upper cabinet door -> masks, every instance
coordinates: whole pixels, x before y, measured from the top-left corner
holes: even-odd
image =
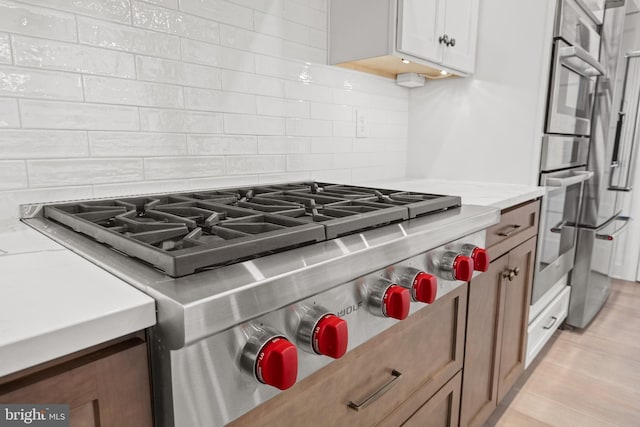
[[[446,0],[445,31],[450,40],[450,44],[444,51],[443,63],[447,66],[464,72],[471,73],[474,71],[475,63],[475,56],[478,16],[479,0]]]
[[[440,36],[444,35],[445,0],[398,0],[397,51],[438,63],[442,62],[443,46],[439,41]]]

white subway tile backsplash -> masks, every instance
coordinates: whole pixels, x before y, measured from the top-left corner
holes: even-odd
[[[43,202],[77,200],[89,198],[93,196],[92,188],[89,184],[85,186],[67,186],[59,188],[33,189],[26,189],[0,192],[0,219],[14,220],[20,217],[20,211],[19,206],[23,204],[39,203]]]
[[[189,155],[230,155],[253,154],[257,153],[257,136],[229,136],[207,135],[198,135],[192,134],[188,136],[188,151]]]
[[[143,131],[164,132],[203,133],[222,133],[222,114],[209,113],[192,111],[179,110],[157,109],[141,108],[140,113],[141,127]]]
[[[322,64],[327,64],[327,53],[326,49],[317,48],[290,41],[283,41],[284,56],[288,58],[317,63]]]
[[[283,0],[228,0],[231,2],[243,6],[269,14],[278,16],[282,16],[283,12]]]
[[[65,41],[77,41],[76,23],[74,15],[53,10],[21,4],[12,1],[4,0],[0,0],[0,28],[8,32]]]
[[[89,153],[87,139],[87,133],[84,131],[55,131],[51,130],[41,131],[20,129],[22,130],[5,130],[0,133],[0,159],[21,159],[44,158],[54,158],[87,157]]]
[[[219,89],[221,86],[220,70],[210,67],[150,57],[140,56],[136,56],[136,66],[138,79],[150,81],[153,81],[214,89]]]
[[[224,114],[224,127],[225,133],[232,134],[245,134],[268,135],[285,135],[285,119],[281,118],[257,116]]]
[[[341,105],[318,103],[311,103],[311,118],[314,119],[330,120],[345,121],[355,121],[355,113],[353,108],[347,105]]]
[[[272,184],[292,182],[296,182],[309,181],[312,172],[306,171],[301,172],[293,172],[277,173],[263,174],[259,176],[259,184]]]
[[[186,135],[180,134],[144,133],[124,132],[89,132],[89,144],[92,157],[129,157],[158,156],[181,156],[187,154]]]
[[[287,98],[307,100],[319,102],[330,103],[332,100],[332,93],[328,88],[307,83],[287,81],[285,84],[285,94]]]
[[[260,55],[256,55],[255,60],[255,74],[273,76],[306,83],[313,82],[310,65],[300,61],[294,61]]]
[[[311,139],[311,153],[348,153],[353,151],[354,142],[352,138],[338,137],[316,137]]]
[[[8,190],[28,188],[29,184],[27,176],[26,164],[24,160],[8,160],[6,161],[0,161],[0,190]]]
[[[251,73],[247,73],[228,70],[221,70],[222,84],[223,89],[236,92],[244,92],[261,95],[280,97],[284,97],[284,81],[271,77],[267,77]]]
[[[303,25],[325,31],[327,30],[327,12],[309,7],[301,3],[290,0],[284,0],[284,10],[283,15],[285,19],[299,23]]]
[[[93,193],[92,197],[100,198],[109,197],[120,197],[123,195],[140,195],[158,193],[189,191],[189,182],[186,178],[182,180],[170,180],[148,181],[141,181],[130,183],[98,184],[93,186]]]
[[[196,110],[254,114],[256,113],[256,99],[255,95],[213,90],[194,88],[185,88],[186,108]]]
[[[12,99],[6,98],[7,99],[0,98],[0,128],[11,128],[20,127],[20,120],[18,110],[18,104],[16,99]]]
[[[249,29],[253,29],[253,14],[251,9],[234,4],[224,0],[180,0],[180,9],[186,12],[213,20],[221,23],[225,23]]]
[[[306,153],[310,152],[310,141],[308,137],[275,136],[260,136],[258,139],[258,152],[261,154],[277,154],[300,153]]]
[[[226,170],[227,174],[232,175],[250,173],[267,173],[284,172],[286,169],[286,163],[285,156],[277,155],[264,155],[262,156],[230,156],[226,157]]]
[[[161,158],[149,158],[145,159],[145,178],[153,180],[158,179],[192,178],[224,175],[225,171],[225,158],[221,156],[200,156],[198,157],[183,157]]]
[[[252,72],[254,69],[254,54],[225,47],[188,39],[182,39],[182,58],[187,61],[223,68],[242,71],[248,71]]]
[[[105,49],[53,41],[17,36],[13,36],[13,47],[16,65],[45,68],[93,74],[116,76],[131,78],[135,78],[135,71],[133,55],[126,53],[110,51]]]
[[[296,119],[287,119],[286,125],[287,135],[300,136],[332,136],[332,121],[320,120]]]
[[[0,65],[0,96],[8,96],[57,99],[62,100],[83,100],[82,84],[80,75],[60,72],[44,71],[19,67],[4,66]]]
[[[153,31],[150,31],[125,25],[107,23],[98,20],[87,18],[78,18],[78,23],[79,39],[81,44],[87,44],[111,49],[174,59],[180,59],[180,38],[172,35],[168,35]]]
[[[21,0],[25,3],[33,4],[83,15],[87,15],[116,22],[131,23],[131,8],[129,0],[75,0],[71,1],[67,0]]]
[[[281,38],[285,40],[295,41],[302,43],[310,44],[311,40],[310,31],[309,27],[281,18],[281,14],[276,16],[276,14],[268,14],[257,11],[254,12],[255,30],[256,32]]]
[[[134,0],[132,4],[133,12],[133,22],[134,26],[141,27],[151,30],[160,31],[180,36],[204,41],[212,43],[219,43],[220,39],[220,34],[219,25],[215,22],[181,12]]]
[[[5,64],[12,64],[12,58],[9,34],[5,33],[0,33],[0,63]]]
[[[149,3],[161,6],[166,8],[177,9],[178,7],[178,0],[143,0],[147,3]]]
[[[123,79],[91,76],[83,76],[86,101],[103,103],[158,107],[179,108],[184,106],[183,93],[182,87],[163,84],[140,82]]]
[[[0,128],[0,200],[12,206],[0,206],[0,217],[17,214],[16,202],[46,201],[80,197],[103,197],[313,179],[340,182],[405,175],[409,92],[391,80],[326,65],[328,0],[11,0],[0,1]],[[368,138],[356,138],[356,110],[365,115]]]
[[[223,24],[220,29],[220,41],[222,45],[242,50],[245,50],[257,53],[276,56],[282,56],[283,52],[283,41],[282,39]]]
[[[143,180],[143,164],[142,159],[110,159],[75,159],[53,160],[36,160],[28,161],[30,183],[31,187],[52,187],[69,185],[95,184],[134,181]]]
[[[22,124],[23,128],[46,129],[122,130],[140,130],[137,108],[99,104],[54,102],[50,101],[39,101],[22,99],[20,103],[20,111],[22,118]]]
[[[333,162],[333,154],[289,154],[287,157],[287,171],[302,171],[307,170],[307,171],[328,169],[332,168]]]
[[[356,122],[338,121],[334,121],[332,125],[333,125],[333,135],[337,137],[356,137]]]
[[[257,97],[257,111],[259,115],[276,116],[289,117],[306,118],[310,118],[310,107],[308,102],[297,100],[288,100],[279,98],[263,97]]]

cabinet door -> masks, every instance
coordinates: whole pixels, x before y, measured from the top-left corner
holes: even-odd
[[[460,400],[461,380],[461,372],[459,372],[415,413],[400,426],[403,427],[458,427],[458,420]]]
[[[435,62],[440,63],[442,59],[443,46],[439,42],[439,37],[444,34],[445,0],[398,0],[397,51]]]
[[[509,269],[518,269],[518,275],[513,277],[513,281],[505,280],[503,326],[498,387],[498,402],[504,397],[524,370],[526,351],[528,316],[536,250],[536,238],[532,238],[509,252]]]
[[[455,39],[455,45],[447,46],[444,50],[443,65],[465,72],[472,73],[475,67],[475,57],[479,3],[479,0],[447,0],[444,31],[448,35],[450,39]]]
[[[501,303],[505,285],[503,275],[508,265],[508,254],[491,262],[489,271],[473,279],[469,285],[468,311],[465,356],[463,372],[463,382],[461,403],[460,426],[481,426],[496,407],[497,403],[499,351],[502,334]]]

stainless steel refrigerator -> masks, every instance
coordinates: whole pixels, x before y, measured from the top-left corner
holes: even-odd
[[[625,1],[614,0],[606,3],[604,21],[601,30],[600,63],[606,71],[598,78],[593,108],[587,170],[593,172],[593,177],[585,183],[582,197],[581,210],[577,227],[577,241],[574,267],[569,280],[572,289],[568,316],[565,323],[582,329],[592,321],[609,296],[611,285],[609,270],[614,241],[626,231],[630,218],[621,215],[624,193],[630,190],[626,182],[632,168],[633,150],[628,148],[633,138],[627,138],[629,123],[633,120],[625,121],[624,106],[622,102],[625,78],[619,78],[617,73],[624,73],[624,67],[620,67],[625,11]]]

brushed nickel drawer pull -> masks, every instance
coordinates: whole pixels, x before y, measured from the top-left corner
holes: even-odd
[[[358,404],[351,401],[348,402],[348,407],[356,411],[358,411],[365,408],[369,405],[374,402],[394,386],[401,378],[402,374],[397,370],[393,369],[390,374],[394,377],[386,383],[379,389],[365,399],[365,400]]]
[[[554,316],[552,316],[552,320],[550,324],[546,326],[543,327],[543,329],[547,330],[552,328],[555,324],[557,322],[558,318]]]
[[[507,226],[511,228],[511,229],[505,232],[505,231],[498,233],[498,235],[504,237],[508,237],[516,231],[522,226],[518,225],[514,225]]]

